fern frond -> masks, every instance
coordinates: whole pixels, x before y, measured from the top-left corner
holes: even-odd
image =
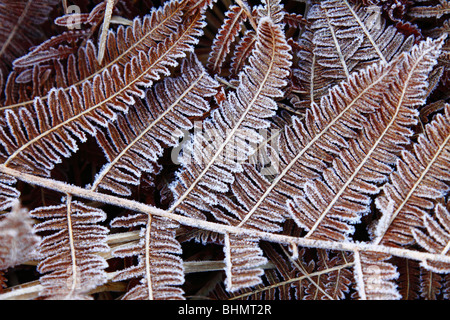
[[[302,189],[308,179],[315,179],[319,177],[318,172],[325,170],[326,164],[332,161],[332,154],[338,154],[340,148],[349,147],[346,138],[356,137],[356,129],[360,128],[364,119],[363,113],[372,112],[378,107],[377,101],[381,101],[383,92],[393,80],[397,73],[395,65],[375,65],[359,74],[355,74],[350,80],[332,89],[327,97],[323,99],[320,106],[313,104],[306,114],[306,119],[302,122],[296,117],[292,117],[292,125],[285,128],[279,137],[280,159],[279,165],[281,172],[263,191],[261,195],[245,204],[249,209],[239,226],[249,225],[254,217],[270,215],[271,207],[287,207],[295,219],[301,224],[293,202],[288,202],[303,195]],[[342,225],[341,231],[347,229]],[[264,176],[259,179],[264,180]],[[260,186],[265,187],[260,182]]]
[[[283,95],[281,90],[287,83],[288,70],[291,56],[288,52],[290,48],[285,40],[280,24],[274,24],[270,18],[265,17],[260,19],[258,26],[256,45],[249,60],[251,64],[240,73],[240,84],[235,92],[230,93],[220,107],[212,112],[210,117],[204,123],[204,131],[194,135],[191,142],[183,150],[181,161],[186,168],[178,174],[178,179],[172,187],[175,200],[168,211],[176,212],[203,220],[207,218],[201,210],[210,211],[212,206],[218,203],[217,194],[228,192],[234,174],[243,170],[241,165],[255,150],[248,142],[259,142],[261,138],[256,129],[266,128],[270,125],[266,119],[273,115],[277,107],[274,98],[279,98]],[[233,239],[230,239],[230,249],[234,246]]]
[[[260,20],[263,17],[267,17],[271,19],[275,24],[279,24],[283,23],[283,20],[285,16],[285,12],[283,6],[280,1],[274,0],[261,0],[261,5],[257,6],[255,10]]]
[[[260,283],[261,279],[260,278],[264,273],[260,266],[266,263],[267,259],[262,256],[262,251],[259,247],[259,239],[246,236],[240,236],[225,234],[224,244],[225,262],[226,264],[225,269],[227,276],[226,285],[227,291],[232,292],[241,289],[239,288],[251,287]]]
[[[60,5],[54,0],[0,0],[0,199],[0,270],[0,291],[0,299],[82,299],[111,298],[165,300],[201,297],[224,299],[438,299],[450,297],[450,171],[448,81],[447,1],[367,0],[282,1],[276,0],[245,1],[179,0],[150,1],[146,0],[77,0],[81,12],[70,15],[67,0]],[[13,205],[18,203],[30,209],[32,219]],[[42,23],[44,11],[57,20]],[[34,4],[51,4],[39,9]]]
[[[213,45],[208,58],[207,65],[208,69],[213,73],[220,74],[221,68],[226,56],[230,52],[230,47],[241,28],[241,23],[245,20],[246,16],[244,9],[236,5],[232,5],[225,14],[226,17],[223,23],[214,40]]]
[[[444,288],[444,275],[431,271],[425,268],[421,268],[420,271],[421,282],[420,285],[420,295],[422,299],[429,300],[438,300]],[[447,287],[448,289],[448,282]]]
[[[388,261],[391,257],[390,255],[383,254],[368,251],[364,252],[355,252],[355,277],[357,285],[357,291],[360,299],[365,300],[396,300],[402,298],[398,292],[395,281],[399,275],[396,268],[392,263]]]
[[[231,73],[234,75],[238,75],[243,68],[247,59],[250,55],[256,41],[256,36],[255,31],[251,30],[247,30],[242,38],[241,38],[234,51],[234,55],[231,60]]]
[[[17,201],[21,193],[14,187],[17,181],[15,178],[10,176],[6,174],[0,173],[0,211],[2,211],[11,208]]]
[[[391,170],[385,166],[383,178],[371,162],[384,154],[374,153],[380,143],[380,151],[387,147],[383,141],[392,139],[392,146],[387,149],[395,152],[399,144],[407,142],[404,137],[410,132],[402,126],[415,123],[415,119],[410,118],[417,113],[408,109],[415,107],[422,100],[417,100],[416,90],[424,90],[423,80],[438,56],[440,41],[428,42],[419,48],[408,58],[409,62],[395,61],[389,65],[374,66],[356,75],[349,81],[333,88],[327,98],[322,100],[321,106],[312,105],[303,123],[294,117],[292,127],[287,127],[280,137],[279,141],[281,160],[280,167],[282,171],[260,197],[243,202],[251,197],[234,195],[248,208],[246,216],[239,225],[243,226],[254,218],[266,215],[271,216],[274,206],[286,206],[297,223],[308,231],[307,237],[326,239],[343,240],[354,231],[348,223],[357,222],[362,213],[367,212],[370,201],[366,194],[377,193],[376,183],[382,179],[386,180],[386,176]],[[385,112],[389,108],[393,116],[384,122],[387,126],[382,129],[373,126],[375,121],[365,122],[364,113],[372,113],[378,108],[377,101],[384,101],[386,107],[379,110]],[[398,79],[397,96],[401,99],[389,101],[382,95],[397,74],[397,66],[405,64],[401,69],[417,73],[414,78],[404,74]],[[367,136],[372,137],[372,143],[353,144],[353,138],[367,139]],[[349,189],[344,197],[344,191],[358,174],[362,174],[355,186]],[[365,137],[359,137],[356,130],[363,129],[373,133],[364,133]],[[377,163],[393,163],[394,159],[386,160],[386,154]],[[319,172],[323,172],[324,180],[317,180]],[[330,169],[326,170],[327,163],[334,163]],[[339,201],[332,194],[343,196]],[[338,157],[333,162],[333,154]],[[367,93],[371,98],[366,98]]]
[[[218,83],[208,75],[193,53],[189,58],[182,61],[181,66],[181,76],[174,78],[167,78],[146,91],[145,100],[137,100],[135,105],[130,107],[126,115],[120,115],[115,123],[111,124],[108,128],[108,133],[99,132],[96,138],[104,151],[109,162],[104,167],[98,174],[95,180],[89,188],[94,191],[100,188],[110,190],[119,195],[129,195],[131,191],[126,185],[132,184],[137,185],[142,172],[153,173],[156,166],[156,162],[163,152],[163,148],[176,146],[184,133],[192,128],[193,124],[191,120],[195,117],[199,117],[208,112],[210,107],[207,100],[216,94]]]
[[[138,265],[130,267],[121,271],[115,276],[114,281],[132,278],[141,278],[141,284],[135,286],[122,298],[126,299],[163,300],[179,300],[184,299],[183,295],[183,291],[179,286],[184,283],[184,271],[183,262],[179,255],[182,251],[179,242],[175,240],[175,232],[179,224],[168,219],[144,214],[134,214],[127,216],[114,219],[111,223],[111,227],[129,227],[142,226],[140,240],[138,244],[115,249],[112,256],[121,257],[137,256],[139,258]]]
[[[62,156],[67,157],[77,149],[76,139],[83,141],[87,140],[86,133],[94,135],[96,131],[95,126],[106,126],[108,122],[114,120],[117,112],[126,111],[129,105],[135,102],[134,96],[143,98],[144,92],[142,87],[148,87],[163,74],[167,75],[170,73],[168,68],[177,65],[176,59],[184,57],[186,51],[192,51],[192,46],[197,42],[203,26],[202,13],[199,11],[155,47],[151,46],[149,50],[136,52],[136,56],[130,56],[128,61],[122,68],[115,64],[110,69],[104,69],[101,74],[94,77],[91,81],[85,79],[79,86],[75,85],[69,87],[67,92],[63,89],[52,89],[46,101],[38,97],[35,100],[33,109],[22,108],[16,113],[11,110],[6,110],[5,118],[10,128],[10,132],[1,129],[3,135],[1,141],[6,151],[3,163],[8,166],[19,166],[26,171],[47,175],[56,163],[60,162]],[[128,28],[127,37],[118,31],[118,46],[125,46],[132,31],[137,35],[140,30],[140,22],[136,20],[133,29]],[[152,19],[148,18],[142,26],[149,28],[149,24]]]
[[[448,255],[450,247],[450,213],[445,206],[439,203],[435,208],[435,218],[433,218],[428,214],[423,214],[423,224],[426,230],[426,234],[418,228],[413,228],[412,233],[414,238],[420,246],[429,252],[438,253],[442,255]],[[446,263],[431,261],[433,262],[423,261],[422,266],[428,270],[440,273],[448,273],[450,269],[450,264]]]
[[[319,250],[317,254],[317,271],[313,272],[321,275],[317,277],[312,277],[308,284],[309,289],[305,290],[307,292],[313,292],[313,294],[310,293],[310,299],[333,299],[331,300],[343,299],[349,293],[352,286],[352,277],[355,275],[351,268],[355,263],[353,255],[351,252],[337,252],[333,254],[324,250]],[[323,293],[318,289],[322,287]]]
[[[284,21],[289,27],[298,29],[305,26],[309,24],[309,21],[305,19],[302,15],[293,13],[286,13],[284,16]]]
[[[153,9],[150,13],[142,18],[134,18],[132,26],[126,27],[120,26],[116,32],[108,31],[105,57],[102,64],[98,63],[96,46],[91,40],[87,41],[86,45],[79,48],[76,55],[70,55],[68,59],[66,68],[67,76],[63,76],[54,86],[58,88],[64,88],[64,92],[68,92],[71,86],[77,87],[79,91],[82,91],[82,86],[85,81],[92,81],[96,77],[102,76],[106,72],[112,73],[115,68],[121,75],[125,70],[125,66],[134,58],[139,57],[139,52],[142,51],[148,54],[150,48],[156,46],[171,34],[177,32],[184,13],[185,2],[178,0],[172,0],[165,3],[162,7]],[[87,21],[93,22],[102,18],[105,7],[105,1],[96,6],[91,12],[92,16],[86,14]],[[33,99],[16,103],[9,101],[0,109],[15,109],[21,107],[29,107],[33,105]],[[49,95],[46,91],[45,95],[40,98],[47,101]]]
[[[336,220],[351,222],[357,222],[361,216],[369,212],[371,200],[370,195],[378,193],[377,183],[386,181],[391,171],[390,165],[395,163],[397,154],[409,141],[408,137],[414,133],[408,127],[417,123],[417,113],[416,108],[424,103],[427,86],[426,81],[428,75],[435,64],[442,45],[442,40],[433,42],[429,40],[412,50],[401,63],[397,80],[392,84],[388,95],[384,96],[380,109],[369,115],[368,121],[364,123],[362,134],[355,139],[349,140],[349,147],[341,151],[333,161],[330,167],[323,172],[323,180],[308,181],[304,186],[305,197],[294,197],[295,207],[292,203],[288,204],[298,220],[306,226],[308,231],[307,238],[320,229],[320,223],[329,224],[330,232],[342,233],[346,228]],[[351,232],[349,228],[346,232]]]
[[[397,269],[399,273],[399,277],[397,281],[398,285],[398,293],[402,296],[402,300],[415,300],[419,298],[420,285],[421,281],[421,277],[420,273],[422,269],[417,261],[406,259],[394,259],[393,264],[397,266]]]
[[[420,135],[413,151],[403,151],[396,165],[397,170],[390,175],[390,183],[383,187],[383,193],[376,200],[376,205],[383,213],[375,231],[374,243],[394,245],[407,245],[413,242],[412,230],[423,225],[422,217],[426,212],[434,207],[433,201],[444,196],[450,189],[448,185],[450,174],[448,167],[450,151],[450,105],[446,104],[444,115],[437,115],[433,121],[426,125],[424,134]]]
[[[38,65],[45,65],[45,63],[52,61],[65,63],[68,57],[73,54],[76,56],[77,48],[82,50],[89,46],[93,45],[91,38],[101,19],[105,10],[106,2],[101,2],[93,8],[90,13],[78,13],[66,14],[55,19],[54,22],[56,25],[65,27],[69,29],[61,33],[52,37],[38,45],[33,47],[29,53],[13,61],[13,65],[15,69],[23,70],[23,68],[32,68]],[[58,87],[67,87],[78,81],[62,84],[61,77],[65,78],[64,73],[60,75],[54,81],[59,85],[52,85]],[[100,64],[91,65],[90,71],[95,72]],[[27,69],[19,74],[19,78],[25,73],[31,69]],[[108,28],[102,28],[102,35],[104,32],[108,33]],[[81,44],[88,42],[85,47]],[[81,60],[78,63],[87,63]],[[25,102],[21,104],[23,106],[28,103]],[[79,57],[83,60],[83,55]],[[41,96],[46,96],[47,92]],[[74,22],[76,25],[74,30]],[[10,108],[14,106],[7,106]],[[89,63],[93,62],[92,59]]]
[[[413,37],[406,38],[392,26],[387,26],[385,21],[380,14],[376,16],[376,24],[371,20],[372,14],[366,11],[364,7],[358,9],[347,1],[335,0],[327,0],[313,6],[309,12],[307,18],[312,24],[299,41],[300,45],[310,50],[303,49],[299,53],[299,64],[296,74],[300,82],[306,90],[306,103],[318,102],[328,89],[339,81],[347,79],[352,72],[362,70],[368,65],[377,61],[390,62],[394,55],[408,50],[412,45]]]
[[[41,276],[40,281],[44,288],[39,295],[49,299],[87,299],[89,291],[106,282],[106,275],[105,270],[108,266],[107,261],[97,253],[110,251],[106,241],[109,229],[96,224],[106,219],[106,214],[101,210],[87,206],[77,201],[72,201],[72,197],[68,195],[64,204],[37,208],[29,212],[32,217],[46,220],[35,225],[35,232],[52,232],[44,236],[37,252],[39,258],[38,271],[46,275]]]
[[[280,27],[273,24],[269,19],[263,19],[259,25],[258,32],[259,39],[251,60],[252,67],[247,68],[240,74],[241,84],[237,89],[237,93],[231,92],[219,109],[213,111],[210,118],[205,123],[205,135],[199,134],[195,135],[191,144],[186,147],[181,158],[182,163],[188,168],[179,174],[180,181],[172,188],[176,196],[176,200],[170,211],[178,211],[190,215],[199,210],[188,203],[196,198],[195,194],[207,192],[203,187],[207,186],[219,192],[224,192],[228,190],[227,184],[233,179],[230,173],[242,171],[238,161],[244,161],[254,150],[248,150],[246,139],[254,141],[260,140],[255,128],[264,128],[270,124],[264,119],[272,115],[276,105],[271,97],[281,97],[281,92],[279,88],[285,85],[290,56],[287,52],[289,47],[283,39]],[[222,141],[214,141],[210,144],[204,144],[216,133],[220,134],[214,138],[225,137]],[[219,175],[221,180],[210,181],[215,175]],[[236,121],[230,116],[234,114],[239,116]],[[215,196],[211,194],[211,204]],[[192,151],[192,158],[188,151]],[[207,150],[203,149],[206,145]]]
[[[223,300],[328,300],[341,299],[349,292],[353,277],[352,268],[354,264],[350,253],[346,253],[338,252],[335,254],[328,253],[323,250],[319,250],[316,261],[312,260],[307,262],[302,258],[310,254],[306,249],[301,249],[298,258],[288,257],[276,251],[274,247],[266,244],[265,243],[262,247],[270,262],[264,270],[263,283],[257,285],[251,288],[243,288],[235,292],[222,292],[222,288],[219,285],[212,293],[213,296]],[[285,249],[283,253],[287,253]]]

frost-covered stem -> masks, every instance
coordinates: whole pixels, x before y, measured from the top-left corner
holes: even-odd
[[[38,297],[40,291],[44,290],[44,286],[40,284],[39,279],[26,284],[15,287],[9,288],[7,289],[8,291],[0,295],[0,300],[19,300],[32,299]]]
[[[150,245],[151,234],[152,216],[150,213],[148,216],[148,220],[145,233],[145,258],[146,282],[148,294],[148,300],[154,300],[153,296],[152,277],[151,268],[150,255],[150,251],[151,243]]]
[[[363,300],[367,300],[367,298],[365,292],[365,283],[363,277],[362,265],[361,263],[360,254],[358,250],[354,251],[354,274],[357,285],[358,293],[360,295],[360,299]]]
[[[231,275],[232,273],[231,266],[232,268],[231,255],[231,251],[230,236],[227,232],[224,235],[224,242],[225,262],[226,275]],[[231,276],[227,276],[226,279],[227,282],[226,285],[227,288],[232,288],[232,278]]]
[[[106,194],[95,192],[79,187],[62,182],[25,173],[0,165],[0,172],[7,174],[27,183],[39,186],[60,192],[68,193],[78,197],[94,201],[124,208],[134,211],[164,217],[175,220],[181,224],[215,232],[223,234],[227,233],[232,234],[256,237],[270,242],[286,244],[295,244],[303,247],[325,249],[343,251],[371,251],[389,254],[395,256],[420,261],[429,260],[450,263],[450,256],[446,256],[439,254],[430,253],[413,250],[370,243],[340,242],[323,240],[308,239],[254,230],[243,227],[236,227],[187,217],[165,211],[143,203]]]
[[[73,227],[71,216],[72,214],[71,204],[72,202],[72,195],[69,193],[67,193],[66,201],[67,213],[67,226],[68,230],[69,244],[71,255],[72,264],[71,268],[71,272],[72,280],[70,286],[70,296],[76,289],[77,285],[78,275],[77,273],[78,269],[76,259],[76,251],[74,242]]]
[[[109,28],[111,17],[115,2],[114,0],[107,0],[106,7],[104,16],[104,20],[102,26],[102,30],[100,39],[99,44],[99,50],[97,59],[99,64],[101,64],[105,53],[106,47],[107,36]]]
[[[68,7],[67,0],[62,0],[63,10],[65,14],[68,14]]]

